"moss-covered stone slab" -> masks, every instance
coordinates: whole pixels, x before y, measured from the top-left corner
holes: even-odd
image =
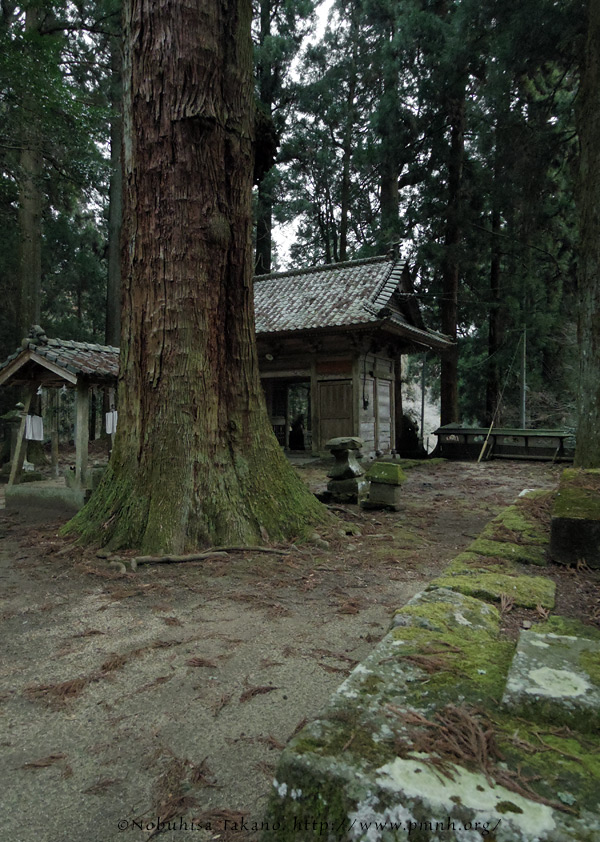
[[[519,563],[540,566],[546,566],[546,551],[547,545],[536,545],[514,542],[506,540],[493,540],[483,535],[471,543],[467,549],[470,552],[493,558],[499,558]]]
[[[502,704],[538,722],[543,721],[553,724],[564,724],[584,732],[597,730],[600,723],[600,641],[572,636],[523,631],[520,636],[518,646],[508,677]]]
[[[469,551],[459,555],[446,569],[442,575],[430,582],[429,589],[450,589],[466,595],[490,602],[500,603],[503,597],[510,598],[515,606],[529,608],[540,606],[550,609],[554,607],[556,586],[552,580],[539,576],[522,575],[509,560],[483,556]]]
[[[531,630],[540,634],[554,633],[553,634],[577,637],[593,640],[600,640],[600,628],[596,626],[592,626],[573,618],[568,618],[557,615],[550,615],[544,622],[536,623]]]
[[[501,842],[594,842],[600,838],[600,816],[595,793],[600,785],[599,741],[570,732],[567,737],[556,733],[556,728],[528,722],[498,707],[516,645],[499,637],[499,613],[494,607],[459,593],[440,590],[419,594],[395,616],[394,627],[339,688],[321,719],[310,723],[293,739],[280,758],[266,815],[264,842],[271,839],[276,827],[278,842],[312,842],[317,838],[355,842],[427,842],[447,838],[464,842],[478,842],[482,837]],[[415,742],[415,734],[433,735],[438,715],[458,708],[486,716],[484,729],[492,729],[500,751],[486,772],[479,764],[480,749],[473,752],[473,762],[451,760]],[[541,775],[536,764],[540,757],[544,767]]]
[[[508,704],[508,672],[515,663],[516,644],[500,635],[500,613],[492,603],[510,595],[516,605],[553,607],[555,584],[545,577],[524,575],[516,562],[517,552],[497,552],[497,544],[525,545],[518,528],[500,519],[486,538],[455,559],[445,573],[395,614],[391,631],[336,691],[322,717],[306,726],[282,753],[267,811],[264,842],[271,842],[275,829],[278,842],[312,842],[316,839],[356,842],[431,842],[445,838],[464,842],[600,842],[600,737],[576,716],[568,720],[539,718],[537,710],[516,700],[517,711]],[[575,648],[580,681],[597,682],[598,656],[591,639]],[[578,634],[555,634],[563,628],[552,617],[539,638],[576,639]],[[585,695],[573,678],[569,699]],[[562,666],[533,666],[533,682],[541,676],[534,669],[562,670]],[[533,523],[522,523],[525,535],[535,539]],[[532,539],[528,546],[543,553],[545,544]],[[543,671],[540,679],[554,686]],[[533,644],[535,655],[542,646]]]
[[[485,526],[480,536],[482,538],[503,541],[517,540],[519,544],[547,547],[549,536],[549,527],[544,529],[531,517],[521,501],[506,508]]]
[[[388,462],[374,462],[369,469],[366,476],[372,482],[396,486],[401,485],[406,479],[406,475],[399,464]]]
[[[460,631],[466,628],[472,631],[482,631],[494,637],[499,632],[500,614],[496,608],[471,597],[449,589],[437,588],[433,590],[418,593],[402,608],[395,613],[392,623],[392,628],[420,628],[430,631],[444,634]]]
[[[563,472],[558,493],[555,499],[551,522],[550,554],[557,563],[574,564],[584,560],[589,567],[600,568],[600,470],[585,470],[568,469]]]
[[[586,811],[569,815],[490,781],[482,774],[452,764],[444,776],[423,757],[395,758],[372,768],[361,767],[351,760],[287,750],[284,754],[273,783],[273,795],[267,814],[264,842],[272,841],[274,828],[278,842],[312,842],[316,839],[350,842],[425,842],[446,839],[462,842],[480,842],[484,838],[496,842],[597,842],[600,830],[599,814]],[[562,796],[570,801],[570,793],[566,792]]]

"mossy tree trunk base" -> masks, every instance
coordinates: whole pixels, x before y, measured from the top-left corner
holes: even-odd
[[[252,287],[251,210],[254,122],[250,0],[214,0],[198,5],[172,0],[156,5],[126,0],[124,10],[124,61],[123,240],[122,263],[123,304],[119,392],[119,423],[112,457],[104,479],[86,507],[66,527],[86,540],[112,547],[139,547],[146,553],[179,553],[209,544],[253,544],[290,538],[324,517],[322,507],[296,475],[277,445],[266,415],[257,364]]]
[[[258,545],[265,541],[287,541],[304,534],[316,524],[327,519],[326,511],[295,473],[268,430],[266,437],[257,437],[254,453],[227,458],[209,465],[202,459],[191,458],[187,479],[167,469],[159,486],[152,488],[140,478],[136,481],[130,465],[120,463],[114,457],[99,487],[89,502],[66,527],[65,531],[78,534],[85,543],[98,543],[111,549],[138,547],[144,552],[182,552],[199,547],[226,544]]]

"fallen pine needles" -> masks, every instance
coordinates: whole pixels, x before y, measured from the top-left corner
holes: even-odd
[[[464,705],[460,706],[449,704],[429,719],[418,711],[401,709],[388,703],[387,709],[409,727],[408,739],[399,736],[398,747],[399,753],[421,753],[428,756],[426,762],[441,774],[452,780],[456,765],[482,773],[490,786],[497,784],[528,799],[566,813],[576,813],[573,809],[559,802],[548,799],[531,789],[530,784],[539,778],[524,778],[519,769],[514,771],[502,765],[504,758],[497,744],[495,727],[483,714]]]

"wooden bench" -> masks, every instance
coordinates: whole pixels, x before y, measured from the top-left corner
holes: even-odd
[[[574,452],[575,438],[573,431],[556,429],[492,428],[491,433],[488,428],[475,428],[449,424],[437,429],[434,434],[438,436],[438,444],[437,455],[450,459],[478,459],[486,442],[483,459],[497,458],[535,460],[572,461]]]

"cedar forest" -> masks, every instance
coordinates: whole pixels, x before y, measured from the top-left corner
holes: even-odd
[[[396,241],[410,260],[427,324],[458,339],[458,355],[441,362],[431,359],[428,369],[434,388],[442,387],[442,421],[490,422],[506,381],[497,421],[519,425],[519,366],[526,341],[528,425],[540,428],[575,424],[577,367],[577,218],[575,198],[579,156],[575,106],[585,42],[585,7],[577,0],[334,0],[323,36],[315,37],[316,7],[312,0],[255,0],[253,29],[257,123],[254,205],[257,274],[283,268],[275,230],[283,230],[292,266],[304,266],[382,254]],[[13,352],[34,322],[42,324],[49,335],[118,345],[120,189],[120,10],[114,0],[68,3],[61,0],[3,1],[0,13],[0,218],[3,235],[0,250],[0,357]]]

